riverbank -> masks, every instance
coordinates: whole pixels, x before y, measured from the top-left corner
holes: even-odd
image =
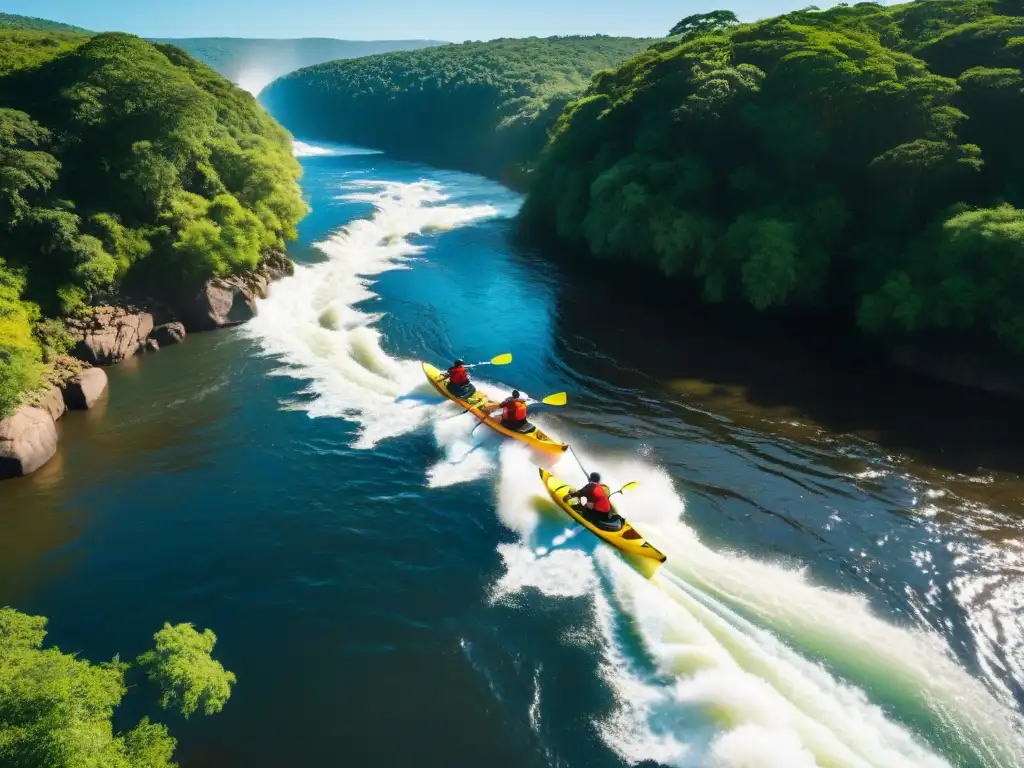
[[[208,280],[192,299],[174,308],[155,302],[94,307],[84,316],[63,319],[74,346],[70,355],[61,355],[49,367],[44,388],[27,396],[25,402],[0,422],[0,480],[23,476],[37,471],[53,458],[58,448],[57,421],[69,410],[90,410],[98,404],[108,388],[108,379],[102,368],[184,341],[187,333],[208,331],[243,324],[258,314],[256,299],[266,299],[270,283],[294,272],[294,264],[281,252],[269,251],[264,253],[256,269],[248,274]]]

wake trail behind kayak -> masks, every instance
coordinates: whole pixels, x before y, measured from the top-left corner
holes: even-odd
[[[285,405],[318,417],[342,417],[357,426],[352,448],[367,450],[390,438],[429,430],[442,455],[423,477],[428,489],[493,477],[497,515],[518,540],[497,545],[506,569],[492,586],[492,602],[511,602],[528,590],[556,599],[588,599],[593,605],[592,631],[603,651],[599,670],[619,697],[611,718],[593,725],[610,749],[632,764],[649,758],[673,766],[950,766],[938,753],[969,756],[970,764],[1010,768],[1018,747],[1011,716],[981,684],[953,661],[941,640],[892,625],[872,615],[863,599],[815,587],[798,571],[708,549],[683,521],[685,506],[670,477],[646,456],[594,455],[559,423],[551,432],[574,445],[586,467],[598,469],[612,488],[636,479],[641,487],[614,499],[621,511],[669,560],[650,582],[552,504],[538,476],[537,463],[575,486],[584,476],[571,456],[541,458],[521,444],[503,439],[439,396],[425,380],[419,361],[393,358],[384,349],[377,315],[355,307],[373,298],[374,277],[390,270],[408,269],[430,249],[431,239],[409,242],[414,236],[466,226],[515,212],[506,197],[495,204],[458,205],[438,184],[343,179],[341,199],[370,204],[372,216],[352,221],[316,245],[326,258],[322,263],[297,266],[294,276],[276,283],[245,332],[279,364],[276,373],[306,382],[303,401]],[[927,746],[910,731],[947,734],[945,744]],[[497,399],[508,393],[508,388],[475,376],[478,385]],[[535,724],[543,721],[539,679],[536,698],[525,718]],[[643,659],[622,638],[631,633],[642,638]],[[886,715],[899,711],[902,723]]]
[[[931,746],[970,765],[1010,767],[1019,764],[1019,721],[952,658],[942,639],[915,629],[897,628],[874,615],[863,598],[812,585],[800,571],[708,549],[683,521],[684,505],[667,473],[641,456],[592,455],[580,440],[567,435],[585,466],[599,468],[604,482],[614,489],[630,481],[639,481],[639,488],[615,497],[616,508],[669,559],[649,581],[559,510],[537,481],[534,457],[518,445],[502,449],[496,503],[500,519],[520,536],[519,543],[498,545],[507,570],[494,586],[492,598],[502,602],[532,588],[552,598],[588,597],[596,601],[594,625],[610,655],[603,674],[621,696],[615,729],[595,723],[611,748],[631,763],[650,759],[674,766],[731,765],[945,766],[950,764],[884,713],[895,710],[915,731],[942,735],[942,742]],[[638,673],[621,637],[638,633],[659,674]],[[563,480],[579,486],[584,476],[572,457],[565,457],[550,469]],[[718,733],[694,754],[693,728]],[[618,735],[626,723],[633,737],[624,742]],[[602,615],[604,601],[618,609]]]

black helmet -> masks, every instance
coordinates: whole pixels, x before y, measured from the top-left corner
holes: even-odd
[[[465,362],[460,358],[455,360],[453,367],[462,366]]]
[[[517,390],[513,390],[512,393],[512,397],[515,398],[519,398],[521,393]]]
[[[596,472],[592,472],[589,476],[589,481],[597,483],[601,480],[600,474]]]

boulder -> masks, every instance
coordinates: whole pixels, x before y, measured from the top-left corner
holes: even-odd
[[[146,352],[154,352],[159,351],[160,347],[159,343],[153,338],[148,338],[145,343],[144,348]]]
[[[29,474],[40,468],[55,455],[57,448],[57,433],[53,418],[47,410],[30,406],[22,406],[9,417],[0,421],[0,478],[16,477]]]
[[[260,298],[264,300],[268,296],[270,280],[266,274],[262,273],[256,273],[248,282],[248,286],[253,293]]]
[[[216,278],[207,282],[195,297],[191,313],[193,329],[201,331],[236,325],[246,322],[258,313],[253,291],[244,284],[240,277]]]
[[[46,410],[54,421],[59,420],[66,410],[66,406],[62,391],[58,386],[51,385],[48,389],[44,390],[36,399],[32,404],[41,409]]]
[[[268,283],[293,275],[295,267],[293,262],[282,252],[270,250],[264,253],[257,272],[265,275]]]
[[[150,340],[154,341],[162,347],[182,342],[186,336],[186,330],[184,325],[179,322],[171,322],[155,327],[150,335]]]
[[[97,307],[89,318],[67,321],[69,331],[76,342],[73,354],[78,358],[94,365],[108,365],[118,363],[140,351],[154,326],[153,316],[149,313],[122,307]]]
[[[63,383],[63,394],[65,403],[69,409],[88,409],[93,407],[107,388],[108,381],[106,373],[101,368],[90,368],[83,371],[77,376]]]

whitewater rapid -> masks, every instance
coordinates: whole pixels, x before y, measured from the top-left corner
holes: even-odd
[[[586,600],[592,612],[588,641],[600,648],[600,671],[617,695],[617,708],[593,726],[610,748],[631,764],[651,759],[668,766],[754,768],[953,766],[967,764],[1009,768],[1018,763],[1020,744],[1015,717],[955,661],[941,638],[916,629],[899,628],[875,616],[863,598],[817,587],[801,571],[707,548],[685,523],[685,504],[671,479],[648,455],[593,455],[580,437],[543,415],[536,422],[573,445],[586,466],[600,466],[605,481],[614,487],[636,479],[640,488],[616,499],[621,512],[669,558],[653,579],[644,578],[592,535],[573,525],[550,503],[537,476],[538,458],[523,445],[503,441],[439,398],[425,381],[418,361],[390,357],[375,324],[381,316],[356,307],[374,298],[374,278],[390,270],[408,269],[429,256],[430,240],[419,237],[513,214],[518,200],[495,187],[495,204],[462,204],[434,182],[398,183],[351,176],[338,192],[343,200],[368,204],[372,214],[350,222],[316,245],[324,260],[296,268],[295,275],[276,284],[245,332],[278,364],[276,373],[308,382],[302,401],[282,405],[304,409],[312,417],[341,417],[357,425],[352,447],[368,450],[391,438],[420,431],[431,433],[441,456],[423,478],[428,489],[468,482],[492,482],[498,518],[518,536],[515,543],[497,545],[506,569],[491,589],[491,600],[515,605],[517,597],[532,589],[553,600]],[[547,681],[538,672],[528,720],[538,728]],[[583,477],[572,457],[556,461],[553,472],[576,484]],[[509,392],[494,370],[477,378],[481,388],[496,396]],[[917,734],[937,727],[946,735],[942,745],[926,745]],[[644,657],[637,658],[625,636],[639,637]]]

